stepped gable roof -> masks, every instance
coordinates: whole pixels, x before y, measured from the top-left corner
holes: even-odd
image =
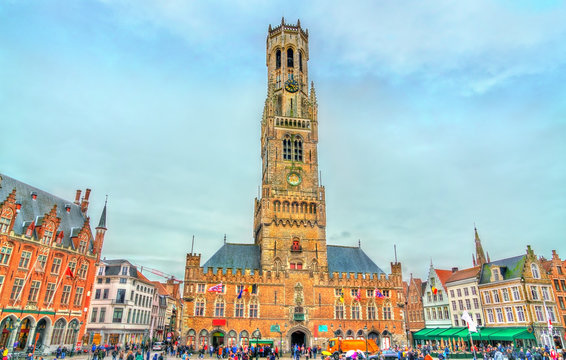
[[[422,296],[423,292],[423,290],[426,286],[426,283],[424,288],[423,286],[423,281],[419,278],[412,278],[411,280],[411,284],[409,284],[409,287],[413,286],[416,287],[417,290],[419,295]]]
[[[486,284],[491,282],[491,268],[494,266],[501,268],[501,274],[504,280],[514,279],[522,277],[524,267],[526,258],[526,255],[522,255],[499,260],[484,264],[481,269],[480,275],[479,284]]]
[[[437,276],[441,282],[442,285],[445,289],[446,287],[446,282],[449,277],[453,274],[451,270],[448,270],[434,269],[435,273],[436,271]]]
[[[421,285],[421,297],[423,293],[424,294],[425,294],[428,282],[427,281],[423,281]]]
[[[57,205],[57,217],[61,219],[59,226],[54,237],[62,230],[64,235],[61,243],[64,248],[74,248],[71,239],[71,235],[76,236],[83,226],[86,219],[81,210],[80,206],[73,203],[73,201],[63,199],[47,192],[14,179],[6,175],[0,173],[0,203],[5,201],[14,188],[16,189],[16,202],[21,203],[21,209],[15,216],[13,230],[16,235],[24,235],[28,226],[34,221],[36,226],[41,225],[44,216],[51,211],[54,205]],[[89,250],[92,251],[93,247],[93,240],[92,236],[89,242]],[[31,195],[32,191],[37,194],[36,200],[32,200]],[[70,206],[70,212],[66,213],[65,206]]]
[[[460,270],[453,273],[446,281],[446,283],[449,283],[457,281],[471,278],[475,278],[478,274],[480,270],[480,266],[476,266],[474,267]]]
[[[246,270],[244,269],[259,270],[260,268],[260,250],[258,245],[252,244],[246,244],[224,243],[223,246],[204,263],[203,268],[204,272],[208,272],[208,268],[213,268],[213,272],[216,272],[218,268],[222,268],[224,274],[229,267],[235,272],[236,269]]]
[[[331,276],[333,272],[344,273],[356,273],[385,274],[385,272],[378,267],[367,255],[360,247],[352,247],[332,245],[327,245],[327,253],[328,269]]]

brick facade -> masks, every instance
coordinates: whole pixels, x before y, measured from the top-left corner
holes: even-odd
[[[0,346],[15,347],[16,351],[35,345],[44,351],[62,346],[72,347],[83,337],[93,281],[105,234],[105,208],[94,238],[87,214],[90,189],[81,200],[79,190],[75,202],[67,201],[0,174],[0,287],[0,304],[2,308]]]
[[[268,92],[261,124],[262,187],[260,198],[255,200],[253,230],[254,244],[225,244],[206,264],[201,264],[200,254],[187,253],[184,294],[184,337],[188,343],[198,347],[204,344],[245,344],[254,338],[255,331],[264,339],[272,340],[274,345],[287,351],[292,344],[321,345],[329,338],[336,336],[347,338],[375,338],[382,347],[406,343],[401,263],[392,263],[388,276],[358,247],[331,246],[326,243],[325,189],[320,183],[318,167],[318,106],[313,84],[308,89],[308,33],[299,25],[288,25],[282,21],[281,25],[269,29],[267,39]],[[221,283],[225,290],[220,293],[208,292],[207,288]],[[382,291],[384,298],[374,296],[377,290]],[[244,286],[248,291],[240,291]]]

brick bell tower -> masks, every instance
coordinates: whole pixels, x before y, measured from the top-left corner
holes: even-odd
[[[261,145],[262,175],[261,198],[255,200],[254,225],[254,238],[261,251],[261,266],[263,270],[280,271],[327,271],[325,199],[325,189],[319,182],[317,146],[318,138],[317,102],[313,83],[308,89],[308,31],[301,28],[300,21],[295,25],[288,25],[283,18],[281,24],[273,28],[269,26],[266,44],[266,60],[268,80],[268,91],[261,122]]]

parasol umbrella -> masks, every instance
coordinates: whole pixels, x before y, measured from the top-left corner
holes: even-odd
[[[439,343],[442,345],[440,345],[443,350],[445,348],[445,346],[443,338],[441,338],[441,342]]]

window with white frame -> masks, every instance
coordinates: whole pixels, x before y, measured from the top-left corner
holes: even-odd
[[[32,252],[30,251],[22,251],[20,260],[18,266],[19,268],[23,269],[27,269],[29,266],[30,261],[32,254]]]
[[[249,303],[249,318],[258,318],[258,304],[256,301]]]
[[[39,292],[41,284],[41,281],[37,280],[38,281],[34,280],[35,281],[32,281],[30,289],[28,296],[28,301],[31,302],[37,302]]]
[[[466,308],[467,310],[471,310],[471,303],[469,298],[466,298],[465,300]]]
[[[344,319],[344,305],[342,302],[338,301],[335,305],[335,318],[338,319]]]
[[[477,289],[474,285],[473,287],[472,285],[471,290],[472,295],[477,295]]]
[[[241,298],[240,300],[237,300],[235,304],[235,312],[234,316],[238,318],[243,318],[244,316],[244,302]]]
[[[537,322],[544,322],[545,320],[543,312],[543,310],[542,306],[537,306],[539,305],[535,306],[534,305],[535,313],[535,317]]]
[[[491,304],[491,297],[489,291],[485,291],[483,292],[484,300],[485,304]]]
[[[519,301],[521,299],[520,295],[519,288],[518,286],[513,286],[515,287],[512,287],[513,300],[515,301]]]
[[[3,245],[0,250],[0,264],[3,265],[7,265],[9,261],[12,251],[12,246],[10,245]]]
[[[492,293],[493,297],[493,301],[494,303],[498,303],[500,302],[499,291],[497,290],[493,290]]]
[[[225,305],[223,300],[218,298],[215,304],[215,317],[224,317],[224,313]]]
[[[479,309],[479,301],[477,297],[474,297],[473,299],[474,309]]]
[[[360,319],[360,304],[358,303],[354,303],[351,307],[351,319],[358,320]]]
[[[542,298],[547,301],[550,300],[549,292],[547,287],[543,286],[544,287],[541,287]]]
[[[476,323],[478,326],[482,326],[483,325],[482,323],[482,319],[480,313],[477,313],[475,314],[476,318]]]
[[[510,301],[509,290],[510,289],[505,288],[501,290],[502,292],[503,301],[505,302],[509,302]]]
[[[516,306],[515,309],[517,314],[517,318],[518,322],[525,322],[526,320],[524,308],[523,306]]]
[[[505,307],[505,310],[507,322],[515,322],[515,316],[514,318],[513,308],[511,307]]]
[[[539,296],[538,298],[538,290],[536,286],[532,286],[530,288],[531,290],[531,294],[532,300],[538,300]]]
[[[375,320],[377,319],[376,314],[376,308],[374,304],[371,303],[367,305],[367,319],[370,320]]]
[[[557,320],[555,315],[554,308],[550,306],[548,306],[546,307],[548,314],[549,319],[550,317],[551,322],[555,323]]]
[[[198,284],[197,285],[197,291],[195,292],[200,293],[205,293],[205,291],[206,285],[204,283],[200,283]]]
[[[504,321],[503,312],[501,308],[496,308],[495,311],[496,309],[497,322],[499,323],[503,323]]]
[[[534,263],[532,263],[531,266],[531,272],[534,279],[540,279],[540,275],[538,266]]]
[[[201,298],[200,298],[196,300],[195,305],[195,316],[204,316],[205,312],[205,300]]]
[[[486,309],[487,318],[487,322],[490,323],[495,323],[494,314],[493,309]]]
[[[392,316],[391,307],[387,306],[384,306],[383,309],[383,319],[386,320],[391,320],[392,318]]]
[[[464,293],[464,296],[469,296],[469,292],[467,287],[463,289]]]

